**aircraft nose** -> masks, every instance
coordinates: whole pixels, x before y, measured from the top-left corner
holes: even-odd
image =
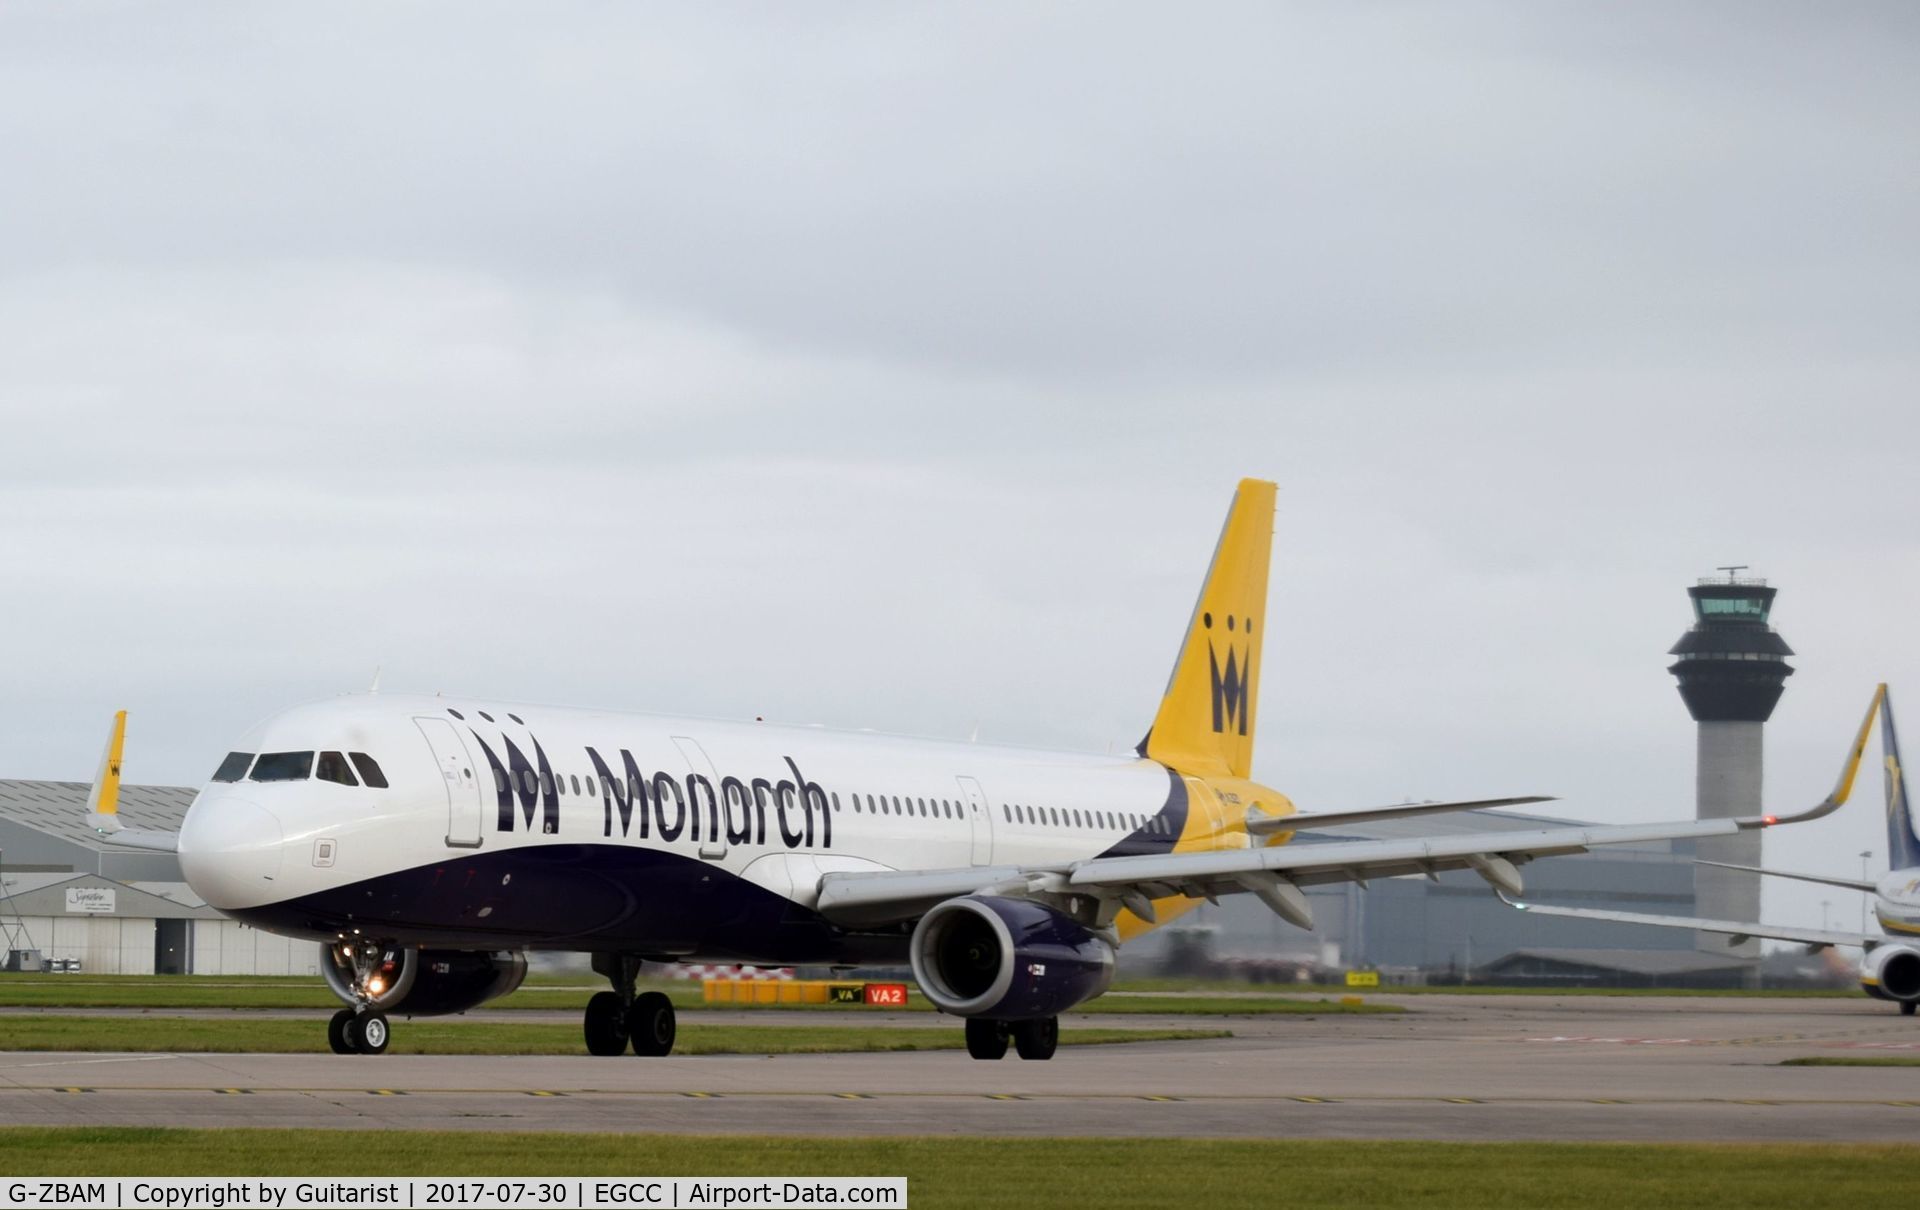
[[[283,833],[280,822],[270,811],[246,799],[226,795],[198,800],[187,813],[179,838],[178,854],[183,872],[193,891],[216,909],[230,910],[262,905],[278,897],[274,883],[281,869]]]

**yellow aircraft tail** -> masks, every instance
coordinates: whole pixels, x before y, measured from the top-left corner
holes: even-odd
[[[1276,488],[1271,482],[1246,478],[1238,486],[1163,700],[1148,734],[1139,747],[1139,753],[1189,775],[1250,777]]]

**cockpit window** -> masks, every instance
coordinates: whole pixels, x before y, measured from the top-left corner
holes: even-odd
[[[354,752],[349,755],[366,786],[373,788],[388,788],[389,783],[376,761],[369,755],[359,752]]]
[[[315,770],[315,778],[348,786],[355,786],[359,784],[345,756],[339,752],[321,752]]]
[[[253,768],[250,780],[257,782],[292,781],[305,780],[310,776],[314,761],[314,752],[310,750],[294,752],[262,753]]]
[[[212,781],[227,783],[237,782],[243,779],[253,759],[254,753],[232,752],[225,757],[212,777]]]

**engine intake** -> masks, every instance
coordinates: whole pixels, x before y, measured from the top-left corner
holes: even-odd
[[[382,951],[366,984],[368,1003],[380,1012],[408,1016],[428,1016],[460,1013],[518,989],[528,968],[524,954],[516,952],[486,952],[447,950],[423,950],[391,945]],[[321,966],[323,975],[332,991],[350,1006],[362,1002],[354,990],[356,974],[351,947],[323,943]]]
[[[1882,999],[1901,1002],[1920,1001],[1920,951],[1905,945],[1881,945],[1869,952],[1862,961],[1861,976],[1863,988],[1869,995]]]
[[[1113,979],[1114,948],[1073,920],[1036,902],[992,896],[968,896],[945,901],[930,909],[917,923],[910,945],[911,968],[924,994],[941,1012],[1003,1021],[1052,1017],[1104,992]]]

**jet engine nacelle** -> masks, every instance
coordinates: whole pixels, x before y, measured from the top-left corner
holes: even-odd
[[[926,913],[915,928],[910,945],[911,966],[922,991],[939,1010],[959,1016],[1011,1021],[1052,1017],[1104,992],[1112,980],[1115,956],[1111,945],[1065,915],[1032,901],[992,896],[966,896],[941,902]]]
[[[1863,988],[1869,995],[1886,1000],[1903,1002],[1920,1001],[1920,950],[1904,944],[1888,944],[1875,947],[1863,958],[1860,975]]]
[[[528,964],[523,953],[419,949],[391,945],[381,952],[366,986],[368,1004],[379,1012],[407,1016],[428,1016],[460,1013],[518,989],[525,976]],[[350,948],[323,943],[321,970],[331,990],[349,1005],[358,1005],[362,1000],[354,994],[355,969]]]

